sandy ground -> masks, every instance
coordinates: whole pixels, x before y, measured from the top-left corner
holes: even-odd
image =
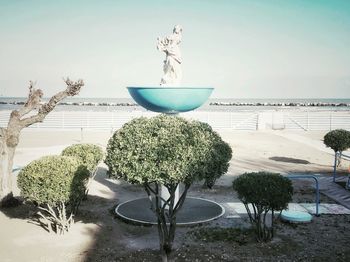
[[[118,203],[138,197],[144,196],[143,188],[129,185],[122,181],[113,181],[106,178],[106,169],[102,163],[95,181],[92,183],[87,200],[83,202],[75,223],[68,234],[61,236],[50,234],[40,227],[30,222],[34,212],[33,207],[26,205],[20,207],[0,210],[0,261],[144,261],[157,261],[158,240],[156,227],[144,227],[129,225],[114,218],[111,211]],[[213,191],[203,190],[198,184],[188,193],[193,196],[201,196],[218,201],[238,200],[230,187],[231,183],[235,176],[247,171],[271,171],[283,173],[319,173],[330,174],[332,171],[333,153],[323,145],[322,138],[326,132],[248,131],[238,131],[230,132],[219,132],[226,141],[233,147],[233,158],[230,163],[229,172],[218,181],[218,185]],[[110,132],[95,132],[53,131],[30,130],[22,133],[15,159],[15,164],[22,166],[41,156],[51,154],[59,154],[65,147],[74,143],[94,143],[105,147],[111,134]],[[191,252],[198,252],[201,256],[198,261],[235,261],[229,253],[229,244],[212,244],[205,248],[194,241],[187,240],[187,233],[190,229],[180,228],[177,233],[175,247],[185,254],[183,258],[178,258],[178,261],[190,261],[185,257],[191,257]],[[349,216],[344,216],[340,222],[341,234],[345,234],[340,240],[332,239],[327,241],[342,241],[350,238]],[[211,224],[213,226],[239,226],[247,223],[247,221],[234,221],[223,217]],[[222,247],[228,258],[217,257],[210,260],[207,255],[216,254],[218,247]],[[324,223],[316,222],[317,230],[323,230],[322,225],[332,224],[334,219],[323,216]],[[281,231],[287,235],[296,230],[283,227]],[[348,254],[340,248],[339,262]],[[344,161],[340,170],[345,171],[350,163]],[[252,255],[265,257],[263,254],[253,252]],[[317,232],[311,231],[310,235],[317,237]],[[279,257],[278,253],[271,253],[273,257]],[[284,235],[278,239],[283,242]],[[304,232],[312,229],[303,228]],[[308,198],[314,197],[311,192]],[[311,241],[307,238],[300,240]],[[19,194],[18,189],[14,192]]]
[[[324,146],[322,140],[326,132],[282,131],[221,131],[220,133],[224,140],[228,142],[233,148],[233,157],[230,170],[226,176],[236,175],[251,170],[267,170],[285,173],[286,172],[328,172],[333,162],[333,155],[332,150]],[[17,150],[14,164],[23,165],[43,155],[52,154],[59,154],[64,147],[76,143],[93,143],[105,147],[111,135],[110,131],[85,131],[82,133],[79,131],[43,131],[31,130],[22,132],[20,143]],[[298,160],[308,161],[310,163],[302,164],[297,164]],[[290,159],[280,159],[282,158],[292,158]]]

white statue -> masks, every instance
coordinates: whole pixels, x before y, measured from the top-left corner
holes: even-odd
[[[182,34],[182,28],[180,25],[176,25],[173,30],[173,34],[162,39],[163,38],[157,37],[157,49],[161,51],[165,52],[166,56],[163,67],[164,75],[161,80],[160,85],[173,86],[177,86],[180,84],[182,77],[182,73],[181,66],[182,60],[181,53],[179,47],[180,42],[181,44]]]

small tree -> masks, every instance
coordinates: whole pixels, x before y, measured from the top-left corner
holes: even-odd
[[[21,108],[12,111],[10,117],[8,124],[6,128],[0,128],[0,206],[5,206],[13,200],[12,185],[12,181],[13,177],[12,172],[13,164],[13,160],[16,148],[19,142],[20,136],[22,129],[39,122],[42,122],[45,118],[55,107],[60,101],[68,96],[73,96],[77,95],[84,84],[82,80],[74,82],[67,78],[65,81],[67,88],[63,91],[59,92],[50,98],[50,100],[46,103],[41,104],[41,99],[44,93],[39,89],[34,89],[34,83],[30,82],[28,99]],[[28,114],[37,111],[36,114],[27,116]]]
[[[346,130],[341,129],[337,129],[329,132],[324,136],[324,144],[334,150],[335,154],[337,152],[341,152],[349,148],[350,148],[350,132]]]
[[[262,241],[266,242],[272,239],[274,235],[274,227],[273,223],[275,210],[282,210],[287,208],[288,204],[292,200],[293,189],[291,180],[278,174],[263,172],[258,172],[256,173],[245,173],[233,181],[233,189],[238,192],[238,197],[244,204],[248,214],[250,221],[254,227],[256,234],[257,241],[261,242]],[[270,210],[272,214],[271,221],[271,225],[269,226],[266,220],[267,215]]]
[[[176,223],[176,217],[184,202],[188,191],[193,181],[204,179],[215,159],[211,156],[212,152],[213,131],[209,125],[196,121],[189,121],[176,116],[161,115],[150,119],[144,118],[135,119],[126,124],[112,136],[108,143],[105,162],[109,168],[108,173],[113,177],[122,178],[131,183],[142,184],[150,200],[150,204],[158,219],[158,231],[163,262],[169,260],[175,235]],[[179,201],[175,202],[175,192],[180,183],[184,183],[184,188],[180,194]],[[161,195],[160,184],[168,190],[170,196],[165,200]]]
[[[337,129],[329,132],[324,136],[324,144],[334,150],[335,154],[335,157],[337,157],[337,152],[339,152],[338,158],[335,159],[337,162],[339,166],[342,152],[343,151],[347,149],[350,148],[350,132],[346,130],[341,129]]]
[[[45,211],[46,214],[38,213],[44,220],[43,224],[50,231],[54,230],[57,233],[63,233],[68,230],[73,220],[73,215],[76,211],[86,191],[86,182],[89,176],[89,171],[80,162],[78,158],[63,156],[47,156],[33,161],[20,171],[18,178],[18,186],[21,191],[21,195],[27,199],[38,205],[40,210]]]

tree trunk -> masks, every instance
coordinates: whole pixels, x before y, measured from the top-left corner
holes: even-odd
[[[42,122],[45,118],[55,107],[61,100],[68,96],[73,96],[79,93],[80,89],[84,84],[82,80],[75,82],[72,81],[67,78],[65,82],[67,86],[66,90],[60,92],[53,96],[47,103],[41,104],[41,99],[43,95],[42,91],[39,89],[34,89],[34,83],[30,82],[28,99],[21,108],[12,111],[10,117],[7,128],[0,128],[0,203],[0,207],[9,205],[13,199],[13,174],[12,176],[13,161],[16,148],[19,142],[20,133],[22,129],[35,123]],[[28,114],[34,110],[37,110],[37,114],[25,117]]]
[[[15,151],[15,147],[14,147],[10,144],[9,146],[8,141],[8,136],[6,131],[8,131],[5,129],[1,129],[0,142],[0,183],[1,187],[0,188],[0,199],[1,201],[0,206],[1,206],[11,199],[12,199],[13,195],[12,193],[13,185],[13,178],[12,174],[13,160]]]
[[[178,200],[176,200],[176,191],[178,187],[178,184],[168,185],[164,185],[168,189],[169,195],[168,199],[163,199],[160,188],[161,186],[154,182],[154,188],[149,184],[145,182],[144,187],[149,197],[152,211],[155,212],[158,219],[158,229],[160,249],[162,261],[165,262],[172,261],[171,256],[172,248],[175,236],[176,226],[176,217],[178,212],[181,208],[186,198],[187,192],[191,184],[185,184],[185,187]],[[153,193],[154,199],[152,196]]]

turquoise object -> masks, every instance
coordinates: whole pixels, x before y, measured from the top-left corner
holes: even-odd
[[[127,87],[129,92],[132,97],[138,104],[146,109],[151,111],[169,114],[176,114],[181,112],[185,112],[193,110],[199,107],[205,103],[211,94],[214,88],[210,87],[143,87]]]
[[[306,212],[296,211],[283,210],[281,213],[281,218],[282,220],[294,223],[304,223],[311,222],[313,216]]]

